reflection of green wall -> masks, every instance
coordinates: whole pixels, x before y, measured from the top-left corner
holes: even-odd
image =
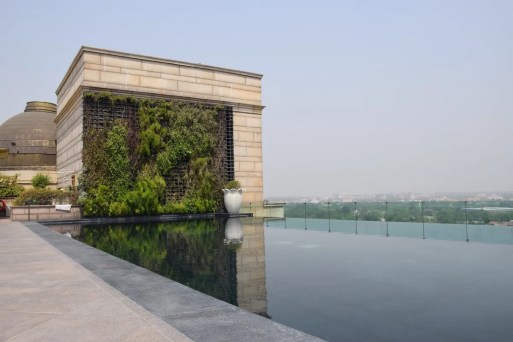
[[[84,242],[108,253],[143,267],[195,289],[230,303],[237,305],[236,264],[236,252],[223,244],[224,230],[220,221],[210,220],[202,221],[186,221],[146,224],[85,226],[80,235],[79,239]]]
[[[195,289],[260,315],[267,316],[267,300],[265,270],[265,243],[262,219],[255,218],[242,223],[243,241],[239,246],[228,246],[224,244],[224,222],[216,220],[186,221],[150,224],[112,225],[83,226],[79,240],[113,255],[146,268]]]

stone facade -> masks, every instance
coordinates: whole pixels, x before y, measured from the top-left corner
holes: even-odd
[[[72,206],[71,211],[66,211],[56,210],[55,206],[49,205],[38,205],[34,206],[25,206],[17,207],[15,206],[11,207],[11,211],[10,216],[12,221],[43,221],[66,220],[75,220],[81,218],[81,212],[79,206]]]
[[[170,99],[227,105],[233,108],[233,130],[235,179],[239,180],[245,191],[243,197],[243,202],[263,203],[262,130],[261,75],[252,73],[209,66],[86,47],[82,46],[57,90],[57,170],[60,176],[59,186],[71,185],[72,179],[76,180],[82,169],[82,99],[85,91],[107,91],[113,93],[149,98]]]

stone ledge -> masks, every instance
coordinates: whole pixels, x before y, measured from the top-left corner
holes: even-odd
[[[70,213],[65,211],[60,210],[56,210],[54,205],[32,205],[30,206],[15,206],[11,207],[11,221],[49,221],[79,219],[81,218],[81,210],[80,206],[72,206]]]

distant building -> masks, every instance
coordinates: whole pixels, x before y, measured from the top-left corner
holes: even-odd
[[[21,113],[13,116],[0,126],[0,172],[6,175],[18,175],[18,183],[24,186],[30,186],[32,177],[39,172],[48,175],[55,186],[57,180],[56,173],[56,127],[54,121],[56,114],[56,105],[52,103],[36,101],[32,101],[27,103],[25,110]]]

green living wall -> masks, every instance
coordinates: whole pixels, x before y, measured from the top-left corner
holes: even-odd
[[[172,213],[195,213],[218,212],[222,207],[222,184],[231,177],[226,171],[227,160],[226,119],[227,107],[144,99],[100,93],[85,93],[84,98],[84,113],[83,156],[84,170],[80,184],[82,192],[81,200],[85,216],[112,216],[145,215]]]

